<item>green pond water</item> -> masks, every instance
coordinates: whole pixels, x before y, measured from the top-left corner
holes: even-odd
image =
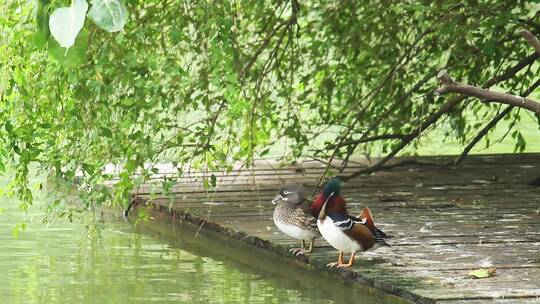
[[[52,225],[41,223],[42,214],[37,206],[33,206],[29,215],[17,209],[17,205],[4,203],[0,207],[4,209],[0,216],[0,303],[170,303],[397,303],[396,299],[387,297],[378,293],[318,271],[296,266],[273,254],[222,239],[203,232],[195,236],[195,228],[187,227],[145,223],[134,226],[119,220],[109,220],[101,224],[100,235],[88,234],[83,224],[60,221]],[[27,224],[26,230],[22,231],[16,240],[12,235],[12,228],[22,220]]]

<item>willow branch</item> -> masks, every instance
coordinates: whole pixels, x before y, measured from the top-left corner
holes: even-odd
[[[483,102],[488,103],[493,102],[506,104],[526,109],[536,114],[540,115],[540,102],[521,96],[491,91],[473,86],[455,82],[444,70],[439,73],[438,78],[442,83],[442,86],[435,90],[436,94],[443,95],[450,93],[456,93],[479,98]]]
[[[515,107],[513,106],[507,106],[503,111],[498,114],[479,132],[476,135],[471,141],[465,148],[460,155],[460,156],[455,159],[452,166],[456,166],[467,156],[470,151],[489,131],[498,124],[498,122],[511,112]]]
[[[520,34],[521,34],[521,36],[525,38],[530,45],[535,49],[538,54],[540,54],[540,42],[530,31],[526,30],[522,30]]]
[[[357,144],[354,144],[349,150],[341,165],[340,172],[343,172],[347,165],[349,159],[360,143],[362,143],[361,139],[362,140],[366,139],[370,132],[376,129],[385,118],[396,109],[409,97],[415,92],[417,91],[426,83],[433,77],[435,76],[437,72],[433,71],[426,75],[423,79],[418,82],[406,93],[400,97],[381,115],[364,131]]]
[[[360,175],[374,172],[383,168],[385,164],[405,147],[415,138],[420,135],[422,131],[436,122],[445,114],[453,110],[461,102],[466,99],[466,95],[459,95],[449,100],[442,105],[441,108],[432,114],[421,123],[421,125],[416,128],[406,137],[402,139],[398,146],[393,149],[388,155],[370,167],[364,168],[348,176],[341,177],[344,182]],[[518,62],[516,65],[508,69],[502,74],[499,76],[494,77],[485,82],[482,86],[483,88],[487,88],[505,80],[509,79],[522,69],[531,64],[539,57],[539,53],[535,53]]]
[[[332,149],[347,146],[357,145],[361,143],[365,143],[370,142],[381,140],[396,139],[402,139],[409,135],[406,134],[382,134],[384,135],[379,135],[375,136],[362,138],[355,140],[351,140],[343,142],[339,144],[331,145],[327,146],[328,149]]]
[[[242,71],[239,78],[243,78],[246,75],[263,51],[267,48],[270,43],[272,39],[281,28],[288,26],[296,22],[296,16],[292,15],[291,17],[285,20],[280,23],[268,34],[259,47],[251,57],[247,64]]]
[[[511,105],[508,106],[501,112],[497,115],[479,132],[477,134],[472,140],[465,148],[458,158],[457,157],[453,163],[454,167],[458,165],[468,154],[473,147],[501,120],[513,110],[516,107]],[[537,88],[540,86],[540,78],[522,95],[527,96],[533,92]]]
[[[342,144],[353,130],[358,122],[362,119],[364,114],[368,109],[371,103],[388,83],[395,75],[399,69],[403,68],[406,64],[412,60],[417,52],[413,52],[414,49],[422,39],[432,31],[432,29],[427,29],[404,51],[402,55],[391,68],[381,82],[361,100],[367,100],[365,105],[356,116],[352,123],[348,127],[345,133],[340,138],[337,145]],[[339,147],[335,147],[328,161],[327,165],[317,180],[316,185],[313,190],[312,195],[314,195],[318,189],[327,173],[338,151]],[[348,160],[349,155],[341,166],[341,172],[344,168]],[[368,136],[366,132],[363,136],[364,137]]]

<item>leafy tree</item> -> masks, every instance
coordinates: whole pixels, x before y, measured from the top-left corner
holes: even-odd
[[[502,105],[458,97],[436,96],[437,73],[444,68],[459,82],[521,94],[530,93],[538,86],[535,77],[540,67],[535,61],[538,56],[520,39],[519,30],[526,28],[536,35],[540,34],[540,7],[533,1],[312,1],[149,1],[125,0],[128,17],[122,32],[111,33],[86,20],[73,45],[66,52],[49,33],[49,18],[57,8],[68,5],[67,1],[39,1],[35,7],[22,0],[9,0],[0,6],[0,170],[6,166],[15,168],[12,186],[15,194],[28,205],[32,199],[28,184],[30,166],[34,164],[52,176],[70,181],[78,179],[88,209],[97,203],[116,201],[125,203],[131,190],[157,171],[151,164],[170,161],[181,175],[186,168],[226,169],[239,160],[251,165],[255,158],[279,154],[285,162],[304,156],[314,156],[324,159],[371,153],[377,147],[388,153],[388,159],[402,152],[404,147],[417,145],[413,139],[441,126],[448,130],[445,136],[467,143],[493,118],[504,111]],[[513,130],[518,152],[525,148],[526,140],[518,130]],[[512,109],[503,114],[504,119],[520,120],[520,110]],[[99,185],[112,178],[118,179],[111,192]],[[211,188],[216,183],[210,176],[203,183]],[[103,171],[106,165],[113,165],[116,170]],[[175,180],[165,180],[168,190]],[[367,171],[380,168],[381,163]]]

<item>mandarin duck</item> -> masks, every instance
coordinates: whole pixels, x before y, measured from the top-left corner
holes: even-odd
[[[347,268],[353,266],[355,256],[356,252],[361,251],[373,250],[381,246],[389,246],[384,239],[388,236],[375,226],[371,212],[369,208],[364,208],[361,214],[357,217],[350,216],[347,211],[344,198],[340,194],[341,182],[335,178],[329,181],[321,192],[315,199],[311,207],[312,215],[317,218],[317,225],[322,236],[329,244],[339,251],[339,257],[337,262],[328,263],[327,266],[334,267]],[[348,263],[344,263],[343,257],[344,252],[352,254]]]
[[[306,200],[303,187],[299,185],[286,185],[280,189],[279,194],[271,201],[275,207],[273,215],[273,220],[278,229],[285,234],[301,241],[301,248],[292,248],[291,250],[294,254],[298,255],[312,252],[315,238],[320,235],[316,223],[316,219],[311,216],[309,201]],[[310,242],[309,247],[306,246],[306,241]]]

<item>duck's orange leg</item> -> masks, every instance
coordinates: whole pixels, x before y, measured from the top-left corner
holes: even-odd
[[[332,262],[327,264],[327,267],[340,267],[340,265],[343,265],[343,252],[341,251],[339,251],[339,257],[337,262]]]
[[[342,268],[347,268],[352,267],[354,262],[355,256],[355,252],[353,252],[352,251],[351,256],[348,263],[346,264],[343,263],[339,265],[337,265],[337,267]]]

